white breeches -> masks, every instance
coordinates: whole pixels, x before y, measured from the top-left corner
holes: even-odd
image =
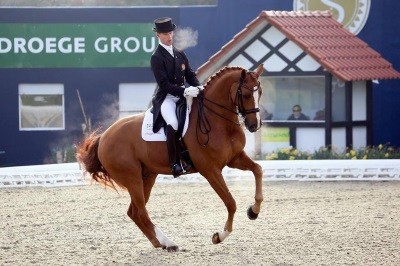
[[[176,115],[176,104],[180,97],[176,97],[172,95],[168,94],[163,102],[161,106],[161,114],[165,121],[167,125],[171,125],[176,131],[178,128],[178,121]]]

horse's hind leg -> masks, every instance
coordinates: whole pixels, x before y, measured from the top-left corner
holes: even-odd
[[[254,220],[257,218],[261,208],[261,204],[263,200],[262,181],[263,172],[261,166],[248,157],[248,155],[244,151],[227,165],[232,168],[236,168],[242,170],[248,170],[252,171],[255,177],[255,187],[256,185],[255,194],[255,203],[251,206],[249,208],[247,212],[249,219]]]
[[[148,214],[147,210],[145,206],[150,196],[151,190],[154,184],[156,175],[151,177],[146,177],[145,179],[141,179],[136,182],[128,187],[128,190],[131,197],[131,202],[127,212],[127,214],[135,223],[149,240],[155,248],[161,247],[166,249],[169,251],[177,251],[178,247],[175,243],[167,238],[152,222]]]

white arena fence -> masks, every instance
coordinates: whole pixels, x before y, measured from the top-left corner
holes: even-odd
[[[391,160],[288,160],[256,161],[263,167],[263,177],[264,181],[281,181],[281,180],[310,181],[400,181],[400,160]],[[41,186],[39,187],[73,186],[86,185],[91,183],[90,178],[84,176],[84,172],[80,167],[78,163],[68,163],[64,164],[55,164],[28,166],[10,167],[0,168],[0,188]],[[227,167],[222,170],[224,177],[227,181],[244,180],[253,180],[254,178],[250,171],[243,171]],[[169,175],[160,175],[156,182],[207,182],[200,174],[188,174],[175,179]]]
[[[13,187],[21,187],[40,186],[45,187],[66,186],[83,185],[88,184],[83,172],[80,168],[78,163],[65,163],[63,164],[52,164],[28,166],[6,167],[0,169],[0,188]]]

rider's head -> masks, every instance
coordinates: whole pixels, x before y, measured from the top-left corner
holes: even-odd
[[[156,32],[156,34],[158,38],[161,43],[168,46],[172,45],[173,41],[173,31],[176,27],[176,25],[172,23],[172,19],[168,17],[163,17],[155,20],[154,21],[155,26],[152,31]]]

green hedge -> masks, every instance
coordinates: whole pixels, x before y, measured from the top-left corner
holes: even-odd
[[[381,144],[377,146],[369,146],[355,150],[350,148],[346,148],[345,151],[339,152],[334,148],[330,147],[322,147],[316,151],[312,153],[302,152],[292,147],[283,148],[275,151],[271,153],[265,155],[265,160],[308,160],[341,159],[400,159],[400,149],[393,147],[388,144],[383,145]]]

